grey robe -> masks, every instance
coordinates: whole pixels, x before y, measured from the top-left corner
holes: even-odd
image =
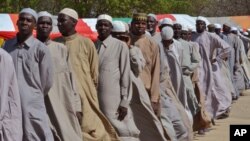
[[[2,49],[0,47],[0,120],[1,118],[0,123],[1,124],[0,131],[0,140],[3,141],[18,141],[22,140],[23,131],[22,124],[22,116],[20,98],[17,81],[16,77],[15,70],[11,56],[6,52]]]
[[[222,49],[218,55],[215,57],[222,59],[226,57],[230,51],[230,49],[229,45],[218,36],[214,34],[212,34],[206,31],[202,32],[204,33],[198,33],[194,34],[193,39],[193,41],[197,42],[199,44],[200,48],[200,53],[202,60],[199,67],[199,79],[198,83],[201,88],[202,93],[205,94],[205,106],[207,111],[210,115],[213,118],[225,112],[228,107],[225,108],[223,103],[224,102],[219,100],[220,94],[218,94],[215,90],[215,84],[212,72],[212,67],[210,59],[211,60],[212,59],[214,51],[217,47]]]
[[[162,39],[161,36],[160,32],[155,32],[152,36],[152,37],[155,41],[157,44],[161,42]]]
[[[243,41],[242,39],[241,43],[240,54],[240,58],[241,62],[240,63],[242,67],[244,75],[245,85],[246,89],[249,88],[250,88],[250,62],[248,61],[244,46]]]
[[[166,57],[163,45],[159,43],[160,51],[161,71],[160,76],[160,83],[161,103],[161,119],[163,126],[168,133],[172,141],[178,140],[187,140],[188,136],[190,136],[188,130],[187,131],[188,128],[192,130],[191,125],[192,124],[188,124],[188,126],[186,126],[185,122],[190,123],[184,108],[180,101],[179,100],[172,85],[169,73],[169,69],[168,61]]]
[[[16,37],[7,41],[4,46],[4,49],[12,56],[17,76],[18,83],[21,100],[22,112],[23,116],[23,140],[34,141],[52,141],[54,140],[50,129],[44,101],[44,96],[46,96],[52,85],[53,75],[51,55],[47,47],[41,42],[32,36],[31,36],[24,42],[24,46],[20,47],[17,42],[17,38]]]
[[[145,65],[145,60],[141,51],[138,47],[134,46],[131,46],[129,50],[130,54],[130,58],[131,70],[130,76],[132,81],[132,92],[131,107],[136,125],[140,131],[139,139],[142,141],[150,141],[155,140],[160,141],[164,141],[166,140],[162,126],[160,121],[155,114],[152,108],[149,96],[146,90],[142,81],[139,77],[139,75],[142,71]],[[169,132],[167,132],[168,134],[169,136]]]
[[[81,129],[80,125],[76,116],[76,112],[82,112],[81,105],[81,100],[79,94],[75,92],[75,88],[70,67],[68,63],[68,54],[67,47],[62,44],[50,40],[45,43],[48,47],[52,57],[52,63],[54,67],[54,82],[52,87],[49,92],[48,96],[45,97],[45,101],[47,112],[51,122],[55,129],[55,134],[58,134],[62,141],[82,141],[82,136]]]
[[[160,78],[160,82],[161,102],[162,106],[161,113],[161,120],[165,129],[168,131],[172,140],[186,140],[191,141],[193,136],[192,129],[192,121],[190,121],[190,119],[189,110],[187,106],[184,109],[183,103],[178,99],[180,99],[178,95],[177,95],[173,85],[172,84],[173,80],[173,76],[177,76],[179,80],[175,81],[176,82],[183,82],[183,80],[181,73],[181,69],[172,48],[173,46],[178,47],[174,45],[176,44],[172,44],[169,50],[164,49],[163,44],[161,43],[159,44],[160,50],[161,69]],[[185,87],[184,82],[182,86],[184,89],[182,92],[184,93],[180,94],[182,99],[187,97],[186,96],[181,94],[185,94]],[[181,74],[175,74],[171,73],[170,74],[171,70],[175,72],[179,72]],[[186,101],[183,101],[185,105],[187,105]],[[174,128],[174,133],[172,129],[172,128]]]
[[[129,91],[131,82],[130,77],[130,68],[129,49],[125,43],[119,40],[114,38],[111,35],[102,42],[99,40],[95,43],[99,54],[99,75],[98,92],[98,96],[100,104],[100,108],[109,120],[114,127],[118,133],[119,137],[124,141],[129,141],[138,140],[139,134],[140,133],[135,124],[129,104],[130,102],[129,95]],[[118,120],[118,116],[117,111],[119,106],[128,108],[128,113],[125,118],[121,121]]]
[[[224,34],[223,39],[225,41],[230,45],[231,50],[228,58],[228,62],[232,78],[233,82],[233,83],[236,89],[236,95],[233,96],[239,96],[239,93],[243,90],[245,89],[244,76],[243,78],[244,73],[242,68],[240,64],[240,56],[241,44],[241,40],[235,35],[231,33],[229,34]]]
[[[193,116],[199,111],[198,101],[194,92],[194,88],[191,79],[191,75],[198,66],[201,59],[199,55],[199,52],[188,42],[182,39],[177,40],[182,44],[183,50],[183,54],[182,58],[181,65],[183,76],[184,81],[186,88],[187,96],[187,100],[188,106]]]

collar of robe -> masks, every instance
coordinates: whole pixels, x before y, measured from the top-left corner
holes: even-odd
[[[67,41],[69,41],[75,39],[78,33],[75,33],[69,36],[63,36],[63,38]]]
[[[25,40],[23,44],[19,44],[16,36],[15,40],[15,44],[19,47],[21,48],[24,47],[28,47],[28,48],[32,47],[36,38],[35,39],[32,35],[27,39]]]

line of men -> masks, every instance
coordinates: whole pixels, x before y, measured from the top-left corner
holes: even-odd
[[[25,8],[20,11],[17,23],[19,31],[14,38],[6,41],[0,52],[0,69],[1,111],[0,115],[2,125],[0,134],[1,140],[8,141],[92,141],[168,141],[193,141],[193,131],[203,132],[211,126],[211,119],[225,118],[229,115],[232,99],[237,99],[243,88],[240,82],[249,83],[247,75],[239,68],[242,61],[237,46],[231,47],[236,43],[228,44],[232,42],[228,36],[227,43],[218,36],[207,32],[205,19],[201,17],[197,18],[196,25],[197,32],[192,34],[186,27],[167,18],[159,22],[160,33],[155,31],[159,21],[154,14],[134,13],[130,26],[120,21],[113,21],[111,16],[104,14],[98,16],[96,26],[98,38],[95,43],[77,33],[75,29],[78,19],[77,11],[69,8],[65,8],[59,12],[57,22],[58,28],[62,36],[52,41],[49,37],[52,30],[52,15],[45,11],[37,13],[32,8]],[[36,39],[32,34],[35,27],[37,31]],[[240,39],[232,37],[233,41]],[[146,29],[150,33],[145,35]],[[231,73],[230,64],[233,69]]]

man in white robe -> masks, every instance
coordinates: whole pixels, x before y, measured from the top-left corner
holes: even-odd
[[[152,37],[157,43],[161,41],[161,36],[159,32],[157,32],[157,27],[158,23],[157,18],[155,14],[151,14],[151,13],[147,15],[147,31],[150,33]]]
[[[104,14],[98,16],[97,21],[96,28],[99,35],[96,44],[97,51],[99,55],[99,75],[98,92],[98,96],[100,104],[100,108],[105,115],[109,120],[116,130],[120,139],[123,141],[138,141],[140,132],[137,128],[134,121],[129,103],[130,103],[130,95],[129,91],[131,86],[130,73],[130,65],[129,50],[127,44],[111,36],[112,24],[112,17],[108,15]]]
[[[173,80],[173,76],[179,77],[174,79],[181,79],[174,82],[183,82],[182,76],[180,70],[181,72],[181,69],[179,65],[179,62],[176,57],[172,49],[170,49],[176,47],[174,43],[173,36],[173,32],[172,28],[168,27],[164,27],[161,33],[162,39],[162,43],[161,41],[159,45],[160,49],[161,68],[160,79],[160,87],[162,107],[161,111],[161,118],[164,128],[168,131],[170,136],[172,140],[192,140],[192,126],[188,116],[186,112],[186,110],[180,101],[178,96],[177,96],[174,88],[172,84]],[[172,128],[174,128],[174,132],[170,132]],[[181,85],[184,87],[185,89],[185,85]],[[172,123],[172,125],[170,124],[168,123]],[[186,93],[181,93],[184,94]]]
[[[41,42],[37,39],[33,37],[32,32],[36,25],[37,20],[37,16],[36,12],[32,9],[28,8],[24,8],[20,13],[18,19],[17,24],[19,31],[15,37],[11,39],[6,41],[3,48],[12,56],[16,72],[19,89],[21,100],[23,123],[23,140],[32,141],[54,141],[53,136],[51,131],[49,127],[49,123],[44,101],[44,98],[48,93],[53,83],[53,76],[52,61],[51,56],[49,50],[46,45]]]
[[[14,65],[11,56],[5,51],[1,48],[0,49],[0,125],[1,123],[0,132],[0,140],[3,141],[18,141],[22,140],[23,131],[22,120],[22,113],[21,109],[20,96],[18,88],[17,80]]]
[[[199,111],[199,108],[197,99],[195,95],[193,85],[191,79],[191,75],[198,66],[200,61],[200,57],[197,51],[190,43],[186,41],[181,38],[182,29],[182,25],[178,23],[175,23],[173,26],[174,34],[174,38],[181,43],[181,44],[183,48],[183,54],[181,62],[181,64],[180,64],[182,69],[183,77],[186,88],[187,98],[188,106],[193,116]]]
[[[212,118],[216,118],[219,115],[226,112],[230,106],[231,104],[231,98],[227,96],[229,95],[227,94],[219,95],[215,90],[215,84],[212,72],[212,63],[215,63],[217,58],[222,59],[226,58],[230,50],[230,48],[228,44],[220,38],[214,34],[208,33],[210,32],[205,31],[206,27],[205,19],[202,17],[198,17],[196,21],[196,27],[197,33],[195,33],[193,37],[193,41],[197,42],[199,44],[202,61],[199,67],[200,68],[199,77],[199,82],[198,82],[201,87],[202,93],[205,94],[205,104],[207,112],[209,113]],[[217,48],[221,48],[221,52],[217,55],[215,59],[211,58],[213,57],[214,50]]]

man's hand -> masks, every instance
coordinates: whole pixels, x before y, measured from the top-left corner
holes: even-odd
[[[211,63],[214,63],[218,60],[215,59],[211,59]]]
[[[83,115],[82,112],[76,112],[76,115],[78,120],[80,124],[81,126],[82,124],[82,119]]]
[[[159,112],[159,107],[160,109],[159,105],[160,106],[159,102],[151,102],[151,104],[155,114],[156,114],[158,117],[160,113]]]
[[[125,117],[127,114],[128,109],[125,107],[119,106],[117,111],[118,115],[118,120],[122,121]]]

